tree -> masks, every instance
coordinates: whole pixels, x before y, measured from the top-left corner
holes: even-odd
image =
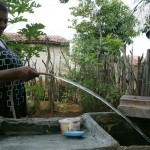
[[[142,11],[143,9],[143,8],[148,6],[149,8],[150,4],[150,1],[148,0],[134,0],[135,5],[134,10],[134,12],[138,11]],[[149,14],[149,12],[145,13],[148,14]]]
[[[140,21],[140,27],[142,32],[147,32],[150,28],[150,14],[149,16],[150,10],[149,12],[150,8],[150,1],[148,0],[134,0],[134,4],[135,4],[133,11],[133,12],[136,16],[141,18]]]
[[[25,1],[19,0],[6,0],[3,2],[7,3],[7,7],[8,6],[11,17],[9,21],[12,24],[23,21],[26,22],[28,21],[27,18],[23,18],[25,17],[21,15],[26,12],[30,13],[34,13],[34,8],[38,8],[42,6],[41,5],[36,3],[34,0],[23,0]]]
[[[23,16],[24,13],[34,13],[34,9],[37,8],[41,7],[41,5],[36,3],[34,0],[6,0],[3,2],[7,3],[7,5],[9,9],[10,18],[9,21],[8,26],[10,25],[14,25],[19,22],[28,22],[28,19]],[[24,44],[14,43],[7,43],[13,50],[17,52],[17,53],[22,59],[27,58],[29,59],[25,61],[29,61],[30,58],[35,55],[36,56],[38,57],[40,52],[44,50],[43,47],[39,46],[36,46],[30,47]],[[39,23],[32,24],[32,23],[26,25],[26,28],[20,29],[18,33],[30,40],[34,38],[34,39],[38,40],[39,35],[41,35],[46,34],[41,31],[45,27],[43,24]],[[6,37],[2,37],[6,39],[8,38]],[[29,57],[24,57],[24,56],[28,56]],[[21,55],[24,54],[23,56]]]
[[[91,0],[79,0],[80,4],[76,7],[72,7],[72,15],[78,18],[80,18],[80,21],[76,19],[72,20],[72,24],[71,28],[74,28],[77,32],[74,39],[73,44],[74,44],[73,48],[73,52],[82,56],[82,54],[87,55],[90,53],[94,54],[90,56],[96,55],[93,57],[97,57],[97,53],[99,55],[105,53],[103,52],[114,54],[114,56],[116,56],[120,54],[119,50],[123,42],[124,43],[130,44],[132,42],[132,38],[136,36],[138,34],[137,33],[134,28],[137,22],[137,20],[132,13],[128,6],[124,5],[124,3],[118,0],[98,0],[95,2]]]
[[[132,42],[132,38],[136,36],[138,33],[134,28],[138,22],[138,21],[133,14],[129,7],[125,5],[122,1],[118,0],[79,0],[79,3],[77,7],[71,7],[71,14],[76,18],[72,20],[71,19],[72,25],[70,28],[76,29],[76,33],[72,42],[72,47],[71,56],[74,63],[79,67],[75,70],[74,68],[72,72],[69,72],[69,78],[76,81],[80,83],[84,86],[91,89],[91,90],[105,98],[111,101],[117,99],[120,95],[118,87],[116,85],[115,74],[114,63],[116,63],[120,60],[121,48],[124,44],[129,44]],[[93,98],[86,94],[82,93],[83,95],[82,100],[90,103]],[[97,107],[97,102],[96,105],[92,104],[93,106]],[[89,103],[88,108],[90,104]]]
[[[69,2],[69,0],[59,0],[60,3],[65,3]]]

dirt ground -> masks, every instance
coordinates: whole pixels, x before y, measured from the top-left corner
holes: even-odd
[[[42,111],[38,114],[30,116],[33,118],[44,118],[59,117],[75,117],[79,116],[83,114],[83,112],[69,112],[65,113],[59,112],[55,112],[51,113],[50,111]]]

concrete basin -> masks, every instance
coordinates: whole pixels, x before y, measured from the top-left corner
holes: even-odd
[[[42,118],[30,118],[25,120],[21,119],[0,119],[0,150],[150,150],[150,144],[125,120],[120,116],[113,112],[100,112],[96,113],[87,113],[80,116],[82,120],[81,125],[81,130],[84,130],[86,134],[84,138],[73,138],[67,137],[61,134],[61,132],[59,120],[63,118],[50,118],[46,119]],[[139,126],[148,137],[150,137],[150,119],[129,118]]]
[[[80,117],[82,118],[81,129],[85,131],[85,133],[86,133],[84,138],[69,138],[62,135],[60,130],[59,119],[63,119],[61,118],[49,118],[47,119],[33,118],[22,120],[24,119],[0,119],[0,150],[54,150],[117,150],[120,146],[118,142],[102,128],[98,125],[96,121],[89,115],[91,114],[85,114]]]

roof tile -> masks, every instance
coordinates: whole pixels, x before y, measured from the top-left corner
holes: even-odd
[[[6,42],[19,42],[29,44],[47,44],[45,43],[49,42],[51,44],[59,44],[57,45],[62,44],[70,45],[69,44],[69,40],[66,39],[60,36],[50,35],[41,35],[39,36],[39,40],[34,39],[28,40],[27,38],[20,34],[16,33],[6,33],[5,31],[4,35],[6,35],[8,39],[7,38]],[[48,39],[48,40],[47,42],[47,37]]]

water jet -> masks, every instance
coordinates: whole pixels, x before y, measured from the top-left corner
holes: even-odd
[[[136,122],[136,118],[128,118],[122,113],[118,110],[112,106],[104,99],[90,90],[76,83],[64,78],[56,76],[52,76],[59,80],[62,80],[75,86],[87,92],[103,102],[115,111],[113,112],[87,113],[81,116],[82,119],[81,130],[85,130],[86,134],[85,138],[81,139],[68,138],[64,137],[61,133],[59,121],[62,118],[46,118],[48,119],[40,118],[16,119],[0,118],[0,149],[11,150],[18,150],[22,149],[27,150],[33,150],[37,149],[42,150],[56,149],[65,150],[70,150],[74,149],[75,150],[87,149],[92,150],[92,149],[107,150],[123,150],[123,148],[130,149],[138,150],[140,149],[145,150],[150,149],[150,140],[148,136],[150,136],[149,126],[150,122],[148,119],[142,120],[142,124],[144,121],[144,126],[142,126]],[[134,121],[143,129],[144,127],[144,133],[136,124],[132,122]],[[47,75],[51,76],[51,74],[39,73],[43,75]]]

